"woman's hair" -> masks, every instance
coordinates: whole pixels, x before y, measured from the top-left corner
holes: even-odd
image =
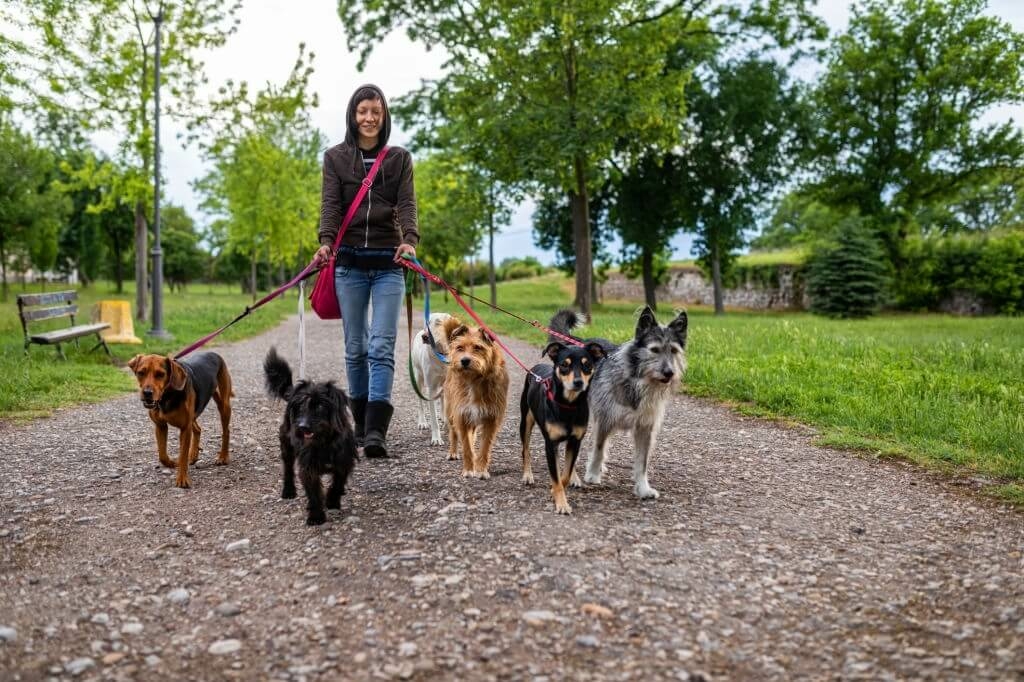
[[[351,101],[354,105],[358,105],[359,102],[366,100],[382,100],[381,93],[379,90],[371,86],[364,86],[355,91]]]

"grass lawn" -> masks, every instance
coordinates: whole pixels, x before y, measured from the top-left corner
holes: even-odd
[[[31,345],[27,358],[23,351],[23,338],[15,295],[42,291],[34,284],[26,290],[17,285],[10,286],[9,301],[0,304],[0,418],[17,420],[49,414],[56,407],[99,401],[134,390],[135,382],[122,366],[137,353],[173,353],[231,320],[252,302],[251,296],[239,293],[238,286],[196,284],[183,292],[166,293],[164,297],[164,326],[175,338],[168,340],[160,340],[147,336],[148,324],[136,324],[135,333],[144,343],[140,345],[110,345],[111,350],[119,361],[113,365],[102,351],[87,353],[95,343],[95,336],[80,338],[80,351],[72,344],[62,344],[68,361],[61,361],[52,346]],[[290,291],[285,300],[273,300],[239,322],[211,343],[216,344],[253,335],[272,327],[297,309],[295,294]],[[112,283],[101,282],[79,291],[77,323],[89,322],[92,305],[99,300],[128,300],[134,309],[134,287],[128,282],[123,293],[117,294]],[[68,326],[68,318],[61,318],[29,327],[33,330]],[[71,288],[66,285],[52,284],[45,289],[51,292]]]
[[[722,400],[749,414],[798,421],[818,428],[822,444],[862,450],[880,456],[897,456],[940,470],[990,478],[994,493],[1024,504],[1024,317],[961,318],[937,315],[882,316],[864,321],[835,321],[804,314],[729,313],[717,318],[710,310],[694,307],[689,310],[689,369],[683,386],[688,393]],[[532,280],[504,283],[499,290],[499,304],[526,317],[546,323],[554,309],[571,303],[571,283],[558,274]],[[613,302],[595,307],[593,324],[581,333],[623,341],[632,336],[638,304]],[[481,315],[500,333],[508,333],[541,345],[546,341],[542,333],[509,317],[491,312]],[[432,309],[456,312],[454,303],[442,304],[437,293],[432,296]],[[665,305],[658,318],[665,323],[672,313]],[[476,295],[487,299],[487,289],[477,287]]]

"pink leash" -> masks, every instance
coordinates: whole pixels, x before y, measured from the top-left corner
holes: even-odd
[[[179,359],[201,347],[258,308],[319,270],[323,266],[314,259],[301,272],[288,282],[265,296],[251,306],[247,306],[243,312],[231,321],[213,332],[201,338],[177,353],[174,359]]]
[[[417,262],[407,258],[402,258],[399,263],[448,291],[456,301],[470,316],[503,350],[514,361],[538,383],[544,384],[546,389],[546,397],[552,402],[566,409],[575,409],[575,407],[558,403],[555,399],[550,378],[545,378],[535,373],[520,360],[483,321],[469,305],[462,299],[457,290],[440,277],[428,271]],[[551,333],[572,343],[581,346],[585,345],[578,341],[549,330]],[[542,325],[536,324],[539,329]]]

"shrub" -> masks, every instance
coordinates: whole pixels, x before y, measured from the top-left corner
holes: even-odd
[[[813,312],[831,317],[848,318],[868,317],[877,311],[883,303],[888,284],[884,253],[878,240],[867,228],[861,218],[849,217],[839,222],[834,238],[817,244],[809,257],[807,269],[807,285]]]

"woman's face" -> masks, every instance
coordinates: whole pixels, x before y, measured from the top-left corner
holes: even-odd
[[[379,99],[366,99],[356,103],[355,118],[361,141],[376,141],[381,131],[384,117],[384,109],[383,102]]]

